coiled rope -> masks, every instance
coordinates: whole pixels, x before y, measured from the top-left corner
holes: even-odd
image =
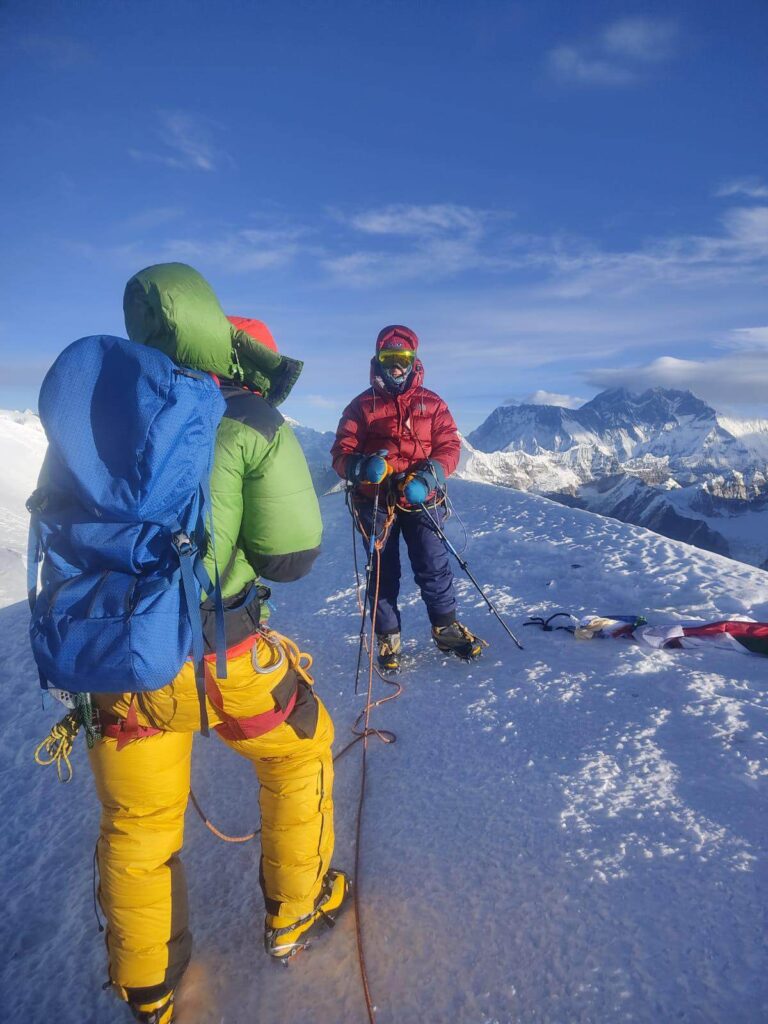
[[[75,740],[81,724],[78,710],[72,710],[51,728],[50,732],[34,750],[34,759],[37,764],[43,766],[55,765],[59,781],[63,783],[69,783],[73,776],[73,770],[70,758]]]

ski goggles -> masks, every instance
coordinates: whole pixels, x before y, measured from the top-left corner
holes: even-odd
[[[377,357],[380,364],[385,368],[399,367],[404,369],[412,366],[416,355],[412,349],[384,349],[379,352]]]

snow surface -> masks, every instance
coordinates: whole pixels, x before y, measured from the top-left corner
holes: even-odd
[[[373,724],[396,731],[396,745],[371,744],[359,885],[371,988],[380,1024],[613,1024],[617,1022],[756,1022],[768,1018],[768,957],[765,944],[768,832],[768,660],[720,651],[650,652],[623,641],[576,641],[569,635],[521,628],[528,613],[644,613],[653,623],[743,615],[768,620],[768,574],[630,526],[508,489],[458,480],[450,492],[468,527],[467,559],[527,647],[518,652],[463,578],[458,583],[462,618],[491,642],[483,660],[471,666],[443,659],[428,641],[428,622],[409,575],[404,588],[405,694],[374,714]],[[27,645],[21,502],[32,487],[42,450],[32,422],[16,433],[1,419],[4,480],[2,543],[12,556],[0,580],[0,643],[6,678],[0,790],[5,907],[1,919],[0,1020],[78,1024],[127,1020],[127,1013],[101,985],[106,977],[104,950],[92,909],[91,864],[99,812],[81,740],[71,785],[58,785],[53,770],[34,766],[31,752],[60,711],[52,706],[41,713],[36,674]],[[184,852],[196,945],[193,975],[212,1006],[180,1024],[344,1024],[366,1020],[356,955],[353,911],[287,969],[269,961],[262,951],[262,907],[255,845],[223,845],[189,812]],[[308,579],[275,589],[275,624],[314,653],[317,688],[335,716],[339,750],[362,703],[352,692],[358,630],[349,523],[341,495],[324,497],[325,553]],[[256,795],[250,768],[215,741],[196,739],[193,786],[208,814],[223,829],[241,833],[258,823]],[[335,864],[352,868],[360,746],[337,763]],[[463,533],[454,518],[450,536],[459,544]]]

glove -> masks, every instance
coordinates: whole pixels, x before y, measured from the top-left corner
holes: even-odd
[[[392,468],[383,456],[387,454],[386,449],[371,455],[361,455],[353,456],[349,462],[347,474],[349,480],[353,483],[367,482],[373,484],[379,484],[392,472]]]
[[[415,467],[413,471],[406,476],[402,488],[402,492],[405,499],[409,504],[416,505],[422,504],[430,493],[445,484],[445,476],[442,466],[434,460],[430,460]]]
[[[403,495],[406,501],[411,505],[420,505],[425,502],[429,493],[428,485],[423,476],[419,475],[412,475],[406,478],[403,489]]]

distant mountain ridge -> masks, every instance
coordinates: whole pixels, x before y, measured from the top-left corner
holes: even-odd
[[[498,407],[467,439],[474,449],[486,452],[519,450],[534,455],[544,452],[565,452],[579,445],[590,445],[620,463],[647,456],[679,460],[692,459],[692,467],[702,465],[741,469],[768,456],[768,421],[753,421],[752,432],[735,433],[740,425],[737,421],[720,416],[715,409],[688,391],[654,388],[637,395],[622,388],[606,390],[576,410],[557,406],[526,405]]]
[[[722,415],[688,390],[653,388],[637,394],[621,387],[602,392],[578,409],[527,404],[499,406],[466,440],[459,475],[544,494],[562,502],[655,530],[665,535],[768,568],[768,530],[765,521],[768,504],[768,420],[741,421]]]

